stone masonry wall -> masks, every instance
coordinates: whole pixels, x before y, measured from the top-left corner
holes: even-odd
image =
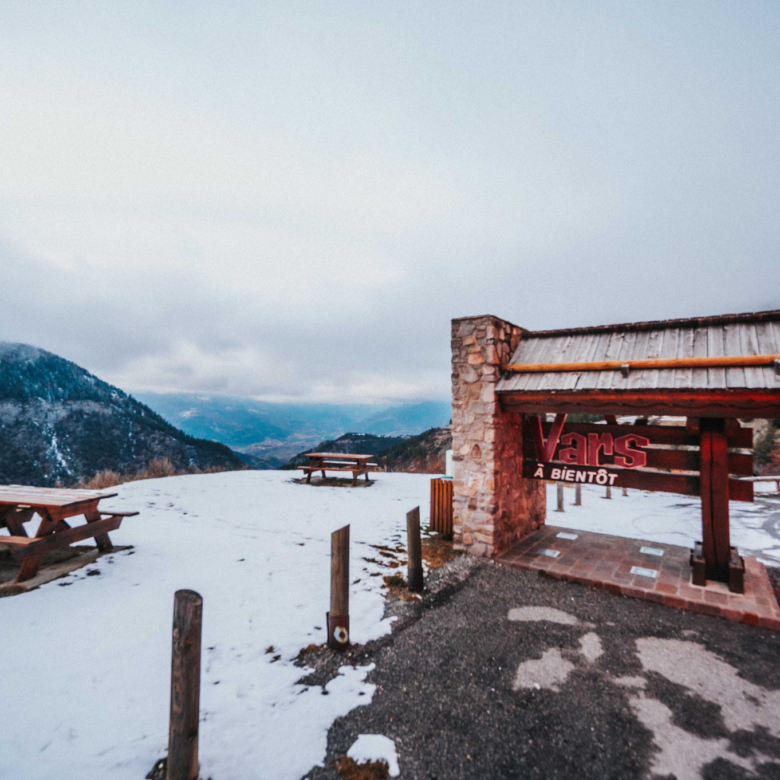
[[[521,337],[523,329],[490,315],[452,320],[453,457],[455,470],[454,483],[454,542],[456,548],[481,556],[493,557],[500,554],[544,523],[546,508],[545,483],[522,479],[521,415],[501,410],[495,387],[500,378],[500,364],[509,361]]]

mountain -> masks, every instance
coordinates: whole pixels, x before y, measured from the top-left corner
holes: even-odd
[[[446,466],[446,451],[452,447],[452,438],[451,425],[428,430],[417,436],[411,437],[384,451],[379,459],[379,463],[386,471],[437,474],[445,474]]]
[[[383,436],[405,436],[417,434],[426,429],[447,424],[451,416],[450,402],[426,402],[393,405],[341,404],[299,404],[273,403],[222,395],[136,393],[136,397],[190,435],[219,441],[251,457],[284,462],[303,450],[313,447],[324,440],[333,440],[351,430]]]
[[[102,381],[77,365],[56,355],[28,345],[0,342],[0,482],[52,486],[57,483],[72,484],[105,469],[134,473],[142,471],[152,459],[168,458],[177,470],[217,468],[236,469],[245,467],[238,455],[222,444],[191,437],[164,420],[160,415],[122,391]]]
[[[375,413],[367,417],[360,422],[359,430],[369,433],[388,436],[415,435],[434,427],[444,426],[450,421],[452,412],[451,402],[428,401],[418,403],[393,406]]]
[[[389,437],[367,434],[347,433],[333,440],[322,441],[317,446],[298,454],[284,468],[295,468],[301,465],[308,465],[309,461],[305,454],[312,452],[325,452],[351,454],[356,453],[371,455],[377,455],[403,442],[406,437]]]
[[[335,439],[321,442],[315,447],[297,455],[283,468],[293,468],[310,463],[305,456],[308,452],[358,453],[375,455],[378,466],[385,471],[438,474],[445,472],[446,451],[452,447],[451,426],[430,429],[416,436],[396,437],[349,433]]]

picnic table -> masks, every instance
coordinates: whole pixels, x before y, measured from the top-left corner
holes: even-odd
[[[137,512],[100,511],[98,505],[101,499],[113,497],[118,494],[92,490],[45,488],[11,485],[0,487],[0,529],[7,528],[10,535],[0,534],[0,547],[9,547],[15,559],[22,561],[15,581],[22,582],[35,576],[45,553],[93,537],[99,550],[105,553],[113,548],[108,532],[118,529],[124,517],[137,515]],[[40,523],[34,536],[30,538],[23,524],[33,519],[36,514],[40,517]],[[73,527],[66,520],[83,514],[87,523]]]
[[[307,473],[306,480],[308,485],[311,481],[312,472],[321,471],[324,479],[326,475],[326,470],[340,472],[351,472],[353,476],[352,487],[356,486],[358,477],[364,473],[367,481],[369,481],[369,472],[377,469],[377,464],[369,462],[375,456],[362,454],[328,453],[317,452],[319,453],[306,453],[310,464],[297,467]]]

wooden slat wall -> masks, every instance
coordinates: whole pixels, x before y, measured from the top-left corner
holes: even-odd
[[[431,484],[430,530],[451,538],[453,531],[453,479],[433,478]]]

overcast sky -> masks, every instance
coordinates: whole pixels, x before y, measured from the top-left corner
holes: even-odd
[[[452,317],[491,313],[534,329],[780,308],[780,3],[776,1],[599,2],[410,0],[191,2],[1,0],[0,13],[0,339],[34,344],[73,360],[126,390],[195,391],[291,400],[376,401],[449,397],[449,324]]]

